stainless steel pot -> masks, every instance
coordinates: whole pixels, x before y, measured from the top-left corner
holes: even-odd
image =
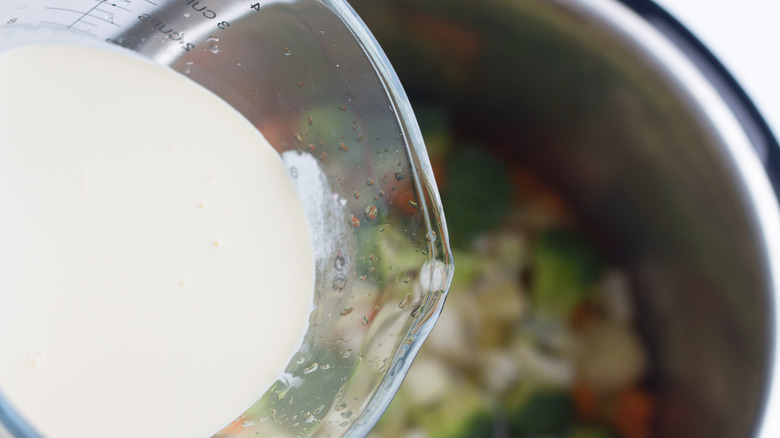
[[[612,250],[633,272],[643,327],[653,352],[653,379],[659,401],[653,436],[705,437],[780,436],[777,343],[777,296],[780,283],[780,217],[777,200],[780,148],[757,112],[730,76],[686,30],[653,3],[641,1],[621,3],[610,0],[486,0],[481,2],[452,0],[352,0],[352,4],[384,47],[412,101],[448,105],[463,132],[513,145],[512,156],[541,170],[604,238]]]

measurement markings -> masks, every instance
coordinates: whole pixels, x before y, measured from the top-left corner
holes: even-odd
[[[84,18],[86,17],[92,12],[105,2],[107,0],[99,0],[95,5],[82,15],[70,25],[66,28],[70,29]]]
[[[119,28],[121,26],[113,21],[114,14],[111,12],[99,9],[96,9],[96,11],[101,12],[105,14],[107,14],[112,17],[111,18],[107,18],[98,16],[91,14],[89,16],[90,18],[94,18],[115,26]]]
[[[67,26],[61,23],[57,23],[48,21],[43,21],[43,20],[39,23],[46,25],[54,27],[66,28]]]
[[[82,19],[78,22],[77,23],[87,25],[95,28],[99,27],[99,25]],[[76,23],[69,25],[68,29],[78,29],[70,26],[74,26]],[[93,17],[96,18],[98,17]]]
[[[44,8],[48,10],[56,10],[61,11],[70,12],[78,14],[83,14],[83,11],[57,7],[48,6]]]
[[[40,24],[64,29],[68,29],[72,31],[78,32],[92,37],[96,36],[89,31],[76,28],[71,28],[65,25],[65,24],[47,21],[39,21]]]
[[[133,11],[129,9],[119,5],[115,4],[111,4],[112,7],[123,10],[124,11],[129,13],[133,12]]]
[[[145,0],[146,2],[155,6],[157,6],[157,3],[150,0]]]

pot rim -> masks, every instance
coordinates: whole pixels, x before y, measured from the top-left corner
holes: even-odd
[[[730,73],[699,40],[670,14],[653,2],[645,0],[581,0],[577,2],[568,2],[569,6],[608,24],[638,48],[684,92],[692,107],[720,141],[720,154],[737,179],[736,184],[751,210],[747,212],[757,235],[770,293],[767,299],[769,307],[766,384],[752,435],[759,438],[780,437],[780,417],[771,413],[780,412],[780,327],[777,320],[780,313],[780,205],[777,200],[780,189],[780,146],[768,125],[752,101]]]

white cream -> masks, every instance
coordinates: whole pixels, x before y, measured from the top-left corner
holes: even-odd
[[[27,46],[0,53],[0,390],[43,434],[52,438],[127,437],[207,437],[228,424],[259,398],[284,367],[302,339],[310,309],[313,284],[313,254],[302,207],[279,156],[252,125],[222,100],[180,74],[126,54],[80,46]]]

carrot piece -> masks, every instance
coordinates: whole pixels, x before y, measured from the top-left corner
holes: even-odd
[[[600,397],[592,387],[586,383],[582,382],[578,382],[572,389],[571,394],[576,414],[579,419],[587,422],[595,420],[599,414],[601,403]]]
[[[596,318],[596,311],[590,303],[586,302],[580,302],[573,310],[569,316],[569,325],[576,331],[581,331],[588,326],[588,324]]]
[[[654,409],[654,402],[648,391],[640,387],[631,387],[623,390],[618,394],[617,403],[616,416],[614,426],[617,432],[624,438],[647,438],[650,434],[650,423]]]

